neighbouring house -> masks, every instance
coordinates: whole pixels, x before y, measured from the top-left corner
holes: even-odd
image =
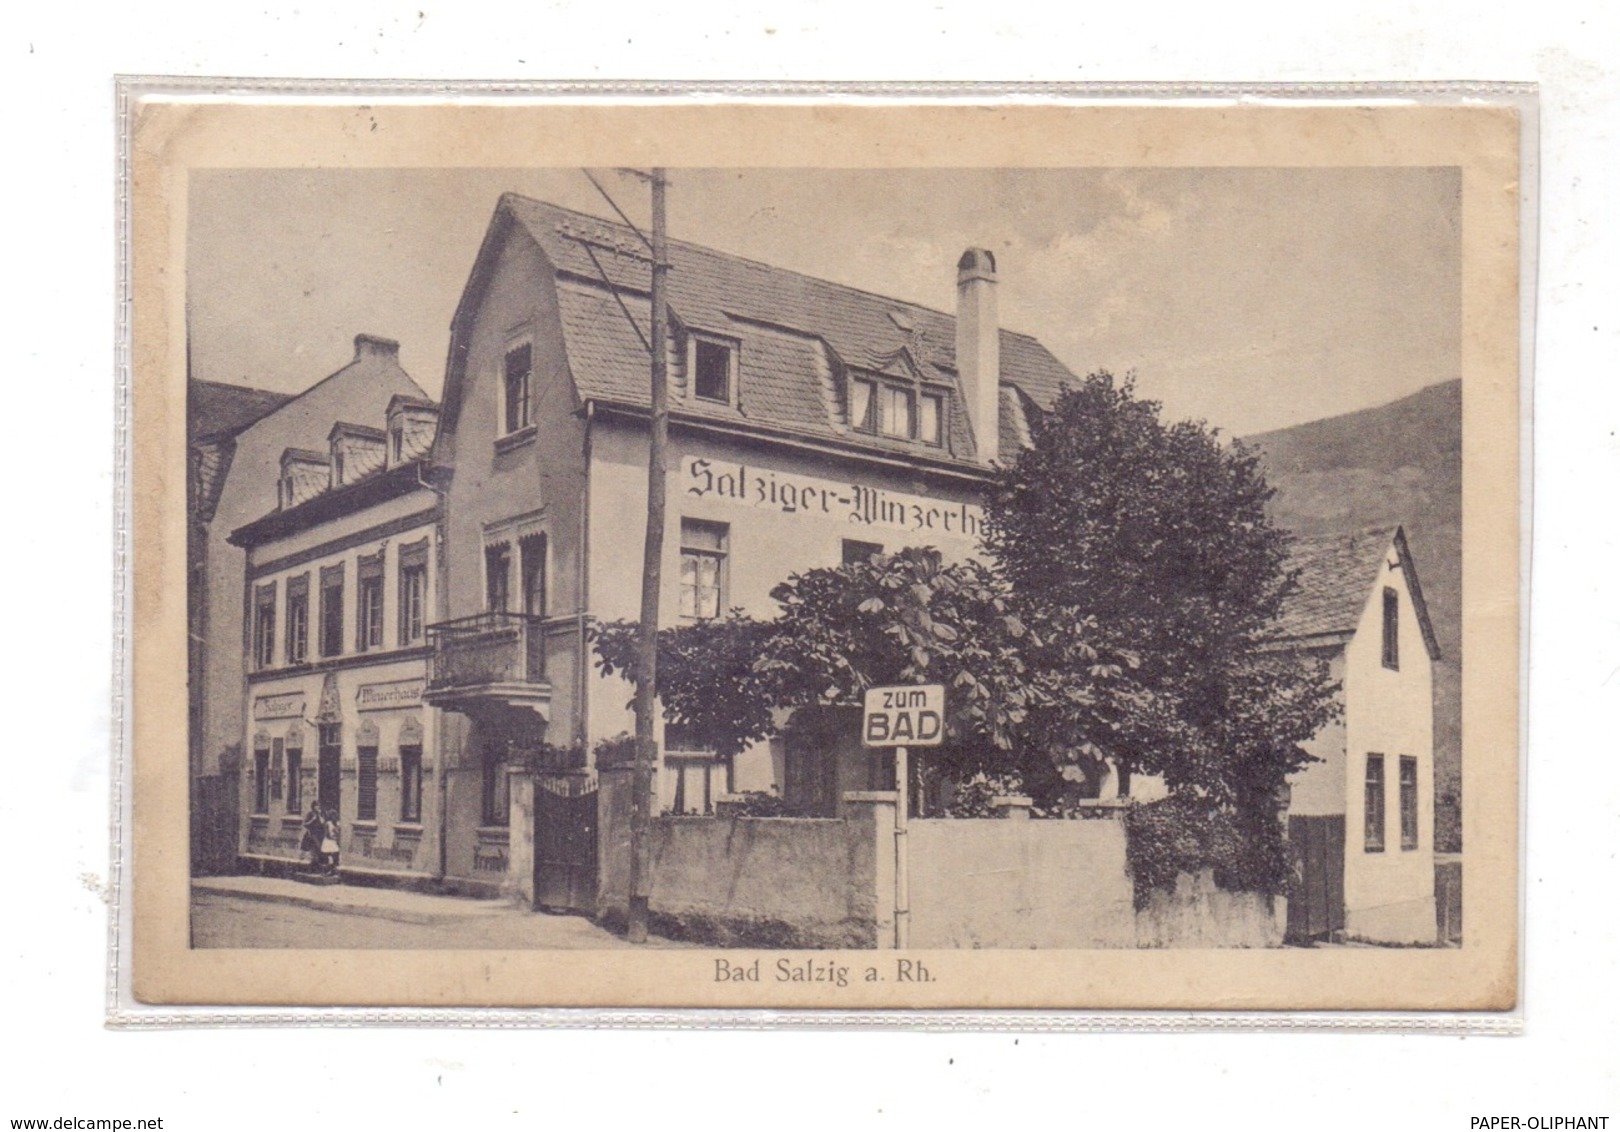
[[[436,406],[420,397],[397,393],[388,403],[383,428],[343,420],[330,425],[324,450],[286,448],[271,484],[277,508],[232,532],[228,541],[246,554],[247,664],[242,743],[246,755],[237,807],[240,818],[239,860],[245,867],[286,871],[309,858],[301,848],[303,818],[312,804],[339,821],[342,870],[351,876],[460,882],[465,888],[480,888],[473,822],[457,823],[464,843],[446,837],[446,814],[462,797],[438,758],[438,721],[423,701],[427,661],[427,628],[437,581],[441,496],[424,474],[438,415]],[[500,846],[488,871],[498,878],[505,872],[505,849]]]
[[[188,657],[189,761],[192,784],[192,868],[201,873],[233,868],[238,841],[236,783],[242,767],[247,636],[243,595],[245,552],[226,541],[230,532],[276,508],[281,455],[289,448],[322,449],[333,421],[353,419],[392,394],[420,398],[426,395],[399,365],[397,342],[361,333],[354,338],[354,360],[295,397],[201,380],[188,381],[188,608],[191,644]]]
[[[1286,647],[1323,659],[1340,686],[1341,718],[1324,729],[1306,747],[1318,760],[1291,777],[1287,820],[1294,871],[1288,901],[1288,935],[1295,940],[1347,938],[1396,943],[1434,943],[1436,936],[1434,845],[1433,667],[1440,654],[1406,536],[1400,528],[1384,528],[1296,541],[1289,565],[1300,570],[1300,586],[1285,608],[1281,624]]]
[[[593,669],[588,622],[638,617],[646,495],[651,263],[640,235],[627,227],[511,194],[500,198],[454,317],[441,420],[431,460],[444,488],[444,550],[425,701],[444,710],[440,755],[446,766],[481,782],[482,820],[491,825],[506,802],[511,765],[541,766],[530,800],[510,803],[517,822],[532,823],[534,860],[519,862],[528,834],[512,831],[515,889],[548,906],[597,912],[595,753],[597,743],[633,728],[629,684]],[[908,546],[933,546],[949,558],[974,554],[983,517],[979,501],[997,457],[1027,443],[1030,406],[1050,404],[1073,375],[1034,339],[998,326],[996,261],[989,251],[969,248],[956,266],[958,309],[944,313],[679,241],[671,241],[669,366],[671,424],[662,608],[666,626],[720,615],[732,607],[771,616],[770,590],[791,573]],[[821,744],[775,740],[723,761],[667,726],[661,736],[660,796],[670,813],[710,813],[722,794],[773,789],[831,808],[848,792],[884,787],[885,764],[853,745],[829,762]]]

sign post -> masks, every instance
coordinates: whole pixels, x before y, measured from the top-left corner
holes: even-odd
[[[944,685],[912,685],[871,688],[865,693],[862,722],[862,744],[871,747],[893,746],[894,750],[897,798],[895,833],[895,947],[903,950],[909,946],[909,864],[908,841],[909,784],[908,747],[937,746],[942,742],[944,728],[945,694]]]

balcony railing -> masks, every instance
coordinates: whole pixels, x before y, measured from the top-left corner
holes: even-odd
[[[432,651],[429,662],[428,692],[518,684],[540,684],[545,682],[545,644],[541,617],[509,612],[488,612],[428,626],[427,632]]]

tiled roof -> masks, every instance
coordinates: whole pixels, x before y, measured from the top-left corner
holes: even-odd
[[[1322,638],[1346,638],[1356,631],[1373,589],[1391,552],[1398,558],[1430,656],[1438,660],[1439,652],[1413,561],[1401,527],[1382,526],[1348,533],[1297,539],[1292,545],[1286,568],[1299,571],[1298,586],[1285,605],[1279,624],[1279,636],[1285,639]]]
[[[189,383],[188,420],[188,434],[191,439],[224,437],[236,433],[292,399],[291,395],[209,381],[194,380]]]
[[[849,428],[836,375],[840,367],[898,374],[910,370],[923,380],[955,388],[955,316],[673,239],[670,248],[669,303],[673,320],[682,327],[731,339],[738,347],[740,400],[734,406],[682,398],[677,407],[684,414],[753,423],[887,451],[919,452],[919,446],[855,433]],[[501,204],[533,238],[560,272],[559,300],[570,365],[581,396],[640,406],[646,402],[646,351],[640,338],[649,337],[650,258],[640,237],[627,227],[508,193]],[[1052,404],[1062,383],[1075,383],[1074,375],[1031,336],[1001,330],[1001,380],[1042,406]],[[943,457],[972,460],[973,443],[965,412],[951,413]],[[684,358],[672,353],[672,381],[684,388]],[[1024,425],[1002,421],[1002,438],[1020,435]],[[625,318],[620,299],[636,321],[640,337]],[[1003,398],[1003,410],[1018,409],[1016,398]]]

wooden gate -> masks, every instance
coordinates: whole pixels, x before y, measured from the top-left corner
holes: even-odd
[[[597,890],[598,785],[594,773],[537,774],[534,792],[535,820],[535,907],[550,911],[595,914]]]
[[[1288,825],[1291,876],[1288,894],[1287,938],[1291,943],[1330,938],[1334,933],[1342,931],[1345,925],[1344,886],[1345,819],[1343,815],[1289,816]]]

